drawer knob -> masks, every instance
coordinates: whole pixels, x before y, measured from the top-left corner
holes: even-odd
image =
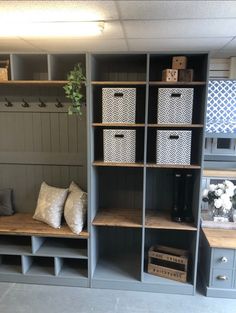
[[[219,275],[218,274],[217,279],[223,281],[228,280],[228,277],[224,275]]]
[[[221,257],[220,260],[222,263],[227,263],[228,261],[227,257],[223,256],[225,257]]]

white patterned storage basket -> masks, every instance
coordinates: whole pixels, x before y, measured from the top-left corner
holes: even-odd
[[[183,164],[187,165],[190,164],[191,154],[191,139],[192,133],[191,131],[173,130],[175,131],[167,130],[157,130],[156,156],[156,163],[161,164]]]
[[[158,93],[158,99],[157,122],[160,124],[191,124],[192,122],[193,99],[193,95],[194,91],[193,88],[159,88]]]
[[[102,122],[111,123],[135,123],[136,105],[136,88],[102,88]]]
[[[103,129],[104,145],[104,162],[130,163],[135,163],[136,138],[136,131],[134,130],[110,130],[105,129],[104,131]]]

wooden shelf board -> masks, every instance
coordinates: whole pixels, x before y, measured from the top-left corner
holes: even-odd
[[[164,229],[183,230],[196,231],[198,227],[195,227],[193,223],[179,223],[172,221],[169,213],[159,212],[155,210],[148,210],[146,214],[145,223],[145,227],[147,228],[160,229]]]
[[[101,209],[97,214],[93,221],[93,225],[100,226],[109,226],[128,227],[142,227],[142,214],[141,209]]]
[[[147,163],[146,167],[153,168],[169,168],[186,169],[201,169],[201,166],[199,165],[190,165],[174,164],[161,164],[151,163]]]
[[[7,85],[28,85],[26,84],[33,85],[63,85],[67,83],[67,81],[65,80],[31,80],[12,80],[7,81],[0,81],[0,84]]]
[[[159,128],[202,128],[205,126],[202,124],[148,124],[148,127]]]
[[[79,235],[74,234],[67,225],[63,224],[60,229],[55,229],[44,223],[37,221],[32,218],[33,214],[31,213],[17,213],[11,216],[0,216],[0,234],[13,235],[27,235],[47,237],[78,238],[85,239],[89,237],[89,233],[84,229]]]
[[[193,85],[191,86],[198,85],[206,85],[206,81],[201,81],[185,82],[173,82],[157,81],[151,81],[150,80],[149,85],[161,85],[159,86],[164,85],[164,86],[169,85],[185,85],[189,86]]]
[[[220,177],[229,179],[230,178],[235,179],[236,177],[236,170],[204,170],[203,172],[203,176],[206,177]]]
[[[143,123],[138,123],[134,124],[128,123],[92,123],[92,126],[97,127],[145,127],[145,124]]]
[[[216,229],[206,228],[202,228],[204,234],[208,242],[210,247],[215,248],[232,249],[236,249],[236,232],[235,230],[225,229]]]
[[[110,167],[144,167],[144,164],[142,163],[116,163],[110,162],[98,161],[94,161],[93,164],[93,166],[97,166]]]
[[[145,85],[146,83],[146,81],[91,81],[92,85]]]

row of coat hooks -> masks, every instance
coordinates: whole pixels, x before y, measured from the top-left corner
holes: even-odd
[[[40,98],[37,100],[39,101],[38,105],[40,108],[44,108],[48,105]],[[22,101],[21,106],[25,108],[29,108],[30,106],[29,102],[27,102],[23,97]],[[61,108],[65,106],[61,102],[57,97],[55,105],[57,108]],[[9,99],[5,97],[5,102],[6,100],[5,105],[7,107],[13,107],[14,105]]]

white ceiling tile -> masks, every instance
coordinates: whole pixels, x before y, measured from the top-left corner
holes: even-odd
[[[156,19],[175,19],[184,18],[188,19],[193,18],[236,18],[236,1],[118,1],[122,19],[137,19],[141,20]]]
[[[86,21],[93,20],[109,20],[118,19],[118,14],[115,3],[114,1],[44,1],[40,0],[38,1],[13,1],[10,0],[6,1],[0,1],[0,21],[7,17],[7,21],[22,21],[22,16],[24,19],[24,21],[32,20],[37,21],[54,21],[67,20],[71,21],[86,20]]]
[[[41,49],[37,48],[36,48],[29,43],[28,43],[21,39],[17,38],[13,38],[9,39],[0,39],[0,52],[37,52],[42,51]]]
[[[128,39],[129,50],[132,51],[209,51],[213,49],[219,49],[227,43],[229,39],[227,38],[205,38],[201,39]]]
[[[127,47],[125,39],[116,39],[112,40],[98,39],[91,40],[83,39],[66,39],[62,40],[58,39],[41,39],[39,40],[30,40],[31,43],[36,46],[40,49],[50,53],[63,52],[61,53],[72,52],[79,52],[102,51],[127,51]]]
[[[236,35],[236,19],[230,19],[222,20],[224,19],[212,20],[200,20],[202,21],[196,20],[187,20],[145,21],[125,21],[124,24],[125,30],[128,38],[166,38],[207,37],[231,37]]]

